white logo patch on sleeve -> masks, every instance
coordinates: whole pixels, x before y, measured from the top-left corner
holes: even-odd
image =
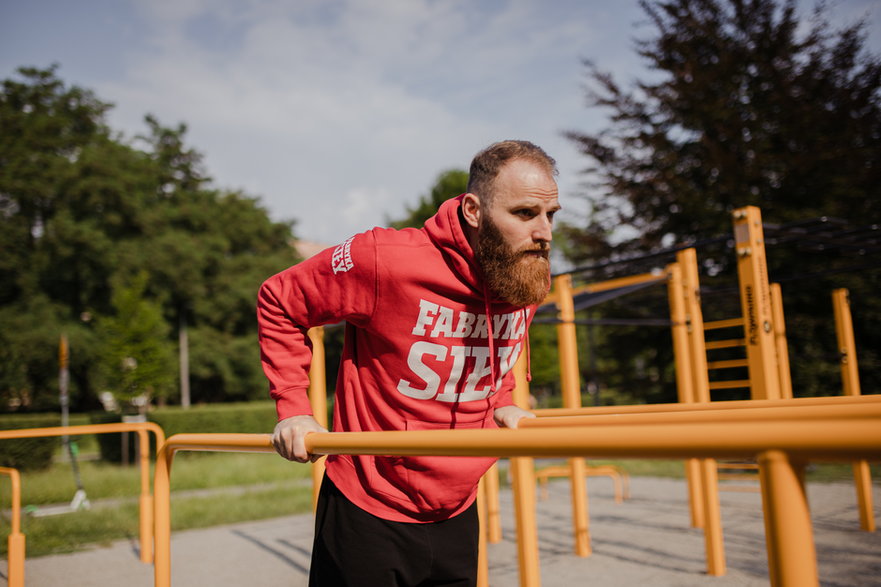
[[[335,274],[341,272],[346,272],[352,269],[354,266],[351,256],[351,244],[354,238],[353,236],[335,248],[332,257],[332,268]]]

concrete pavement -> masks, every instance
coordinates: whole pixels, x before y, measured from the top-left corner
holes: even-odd
[[[727,574],[722,577],[707,576],[702,531],[690,528],[685,482],[676,479],[632,478],[630,500],[616,505],[610,480],[603,478],[588,479],[592,554],[584,559],[573,555],[568,482],[558,480],[550,482],[548,500],[538,502],[541,577],[543,587],[561,587],[570,585],[712,587],[769,585],[760,494],[721,491]],[[312,535],[311,516],[305,515],[205,529],[177,532],[172,535],[172,584],[177,587],[230,586],[306,586]],[[811,484],[808,489],[811,505],[821,584],[825,587],[881,586],[881,532],[860,532],[853,485],[845,483]],[[154,584],[152,566],[139,563],[136,541],[126,541],[84,552],[27,559],[25,584],[30,587],[147,587]],[[495,587],[519,586],[511,492],[502,490],[501,499],[504,541],[489,545],[490,583]],[[5,587],[6,561],[0,561],[0,587]],[[873,488],[877,513],[881,498],[881,485]]]

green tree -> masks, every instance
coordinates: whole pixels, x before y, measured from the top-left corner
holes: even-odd
[[[798,17],[794,0],[643,0],[641,4],[654,31],[636,45],[651,74],[627,89],[594,62],[587,62],[588,105],[609,111],[609,125],[593,134],[575,131],[567,133],[591,163],[588,172],[590,214],[585,226],[563,225],[561,232],[568,256],[578,265],[648,253],[674,245],[731,233],[731,210],[746,205],[760,206],[765,222],[779,224],[822,216],[843,218],[858,226],[881,219],[881,59],[865,50],[866,22],[833,31],[822,4],[808,22]],[[829,293],[832,287],[850,286],[861,306],[863,320],[877,325],[881,312],[877,299],[878,269],[856,273],[847,269],[867,262],[826,252],[806,253],[781,246],[768,248],[770,278],[784,280],[784,293],[796,394],[833,393],[838,387]],[[656,350],[669,345],[669,334],[658,332],[653,338],[642,331],[607,338],[604,352],[623,382],[625,375],[639,372],[632,361],[651,365]],[[872,389],[881,381],[878,328],[866,329],[860,344],[865,388]],[[734,255],[730,249],[699,250],[703,262],[731,286]],[[730,306],[733,293],[722,296],[704,296],[705,312],[712,314],[714,303]],[[638,303],[618,308],[629,317],[642,313]],[[674,398],[672,382],[666,378],[666,391],[659,397]],[[646,377],[644,390],[659,389]],[[609,274],[599,270],[593,280]],[[633,273],[646,268],[630,265]],[[701,280],[711,283],[709,272]]]
[[[133,400],[141,396],[148,402],[152,398],[169,396],[174,389],[174,351],[168,338],[169,326],[163,319],[161,308],[158,304],[145,298],[148,275],[142,271],[129,281],[118,281],[114,285],[111,300],[114,314],[100,317],[97,322],[97,332],[102,350],[98,367],[104,387],[110,389],[121,404],[131,406]]]
[[[18,78],[3,81],[0,103],[0,246],[0,344],[0,409],[10,406],[44,410],[57,403],[57,340],[63,331],[71,340],[71,398],[74,409],[97,408],[97,367],[102,349],[95,324],[117,313],[112,304],[112,283],[130,283],[144,270],[148,275],[142,299],[160,306],[169,341],[176,345],[179,324],[193,326],[193,401],[220,401],[263,396],[265,391],[255,339],[254,298],[262,280],[296,261],[292,247],[292,222],[272,222],[255,197],[215,188],[203,167],[201,154],[185,142],[186,125],[167,129],[154,117],[146,117],[147,134],[130,141],[108,129],[104,118],[110,106],[86,90],[61,82],[54,67],[44,70],[21,68]],[[176,365],[169,374],[177,381]]]
[[[415,207],[407,207],[406,216],[399,220],[389,222],[390,226],[398,229],[408,227],[422,227],[425,221],[436,213],[439,207],[444,201],[466,192],[468,177],[468,172],[457,169],[452,169],[443,172],[439,175],[429,193],[420,197],[418,203]]]

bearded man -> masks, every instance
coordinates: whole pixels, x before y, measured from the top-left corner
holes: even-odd
[[[312,418],[307,393],[311,351],[305,331],[310,327],[346,321],[346,335],[336,391],[333,424],[334,431],[408,430],[516,427],[520,419],[534,415],[512,404],[513,366],[527,344],[527,331],[536,307],[550,290],[549,254],[553,216],[559,209],[555,160],[528,141],[502,141],[478,153],[472,161],[467,192],[444,203],[422,229],[372,229],[266,280],[258,295],[258,315],[262,362],[280,418],[271,439],[279,455],[299,463],[316,459],[304,448],[306,434],[327,431]],[[393,457],[330,455],[319,496],[310,577],[310,586],[355,586],[476,585],[478,524],[475,500],[478,480],[496,459],[479,457]]]

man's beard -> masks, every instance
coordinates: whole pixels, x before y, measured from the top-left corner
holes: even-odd
[[[544,300],[550,288],[549,243],[545,242],[537,243],[527,249],[515,251],[507,244],[498,228],[488,216],[483,216],[480,222],[477,245],[475,253],[488,287],[497,296],[515,306],[522,307],[538,304]]]

